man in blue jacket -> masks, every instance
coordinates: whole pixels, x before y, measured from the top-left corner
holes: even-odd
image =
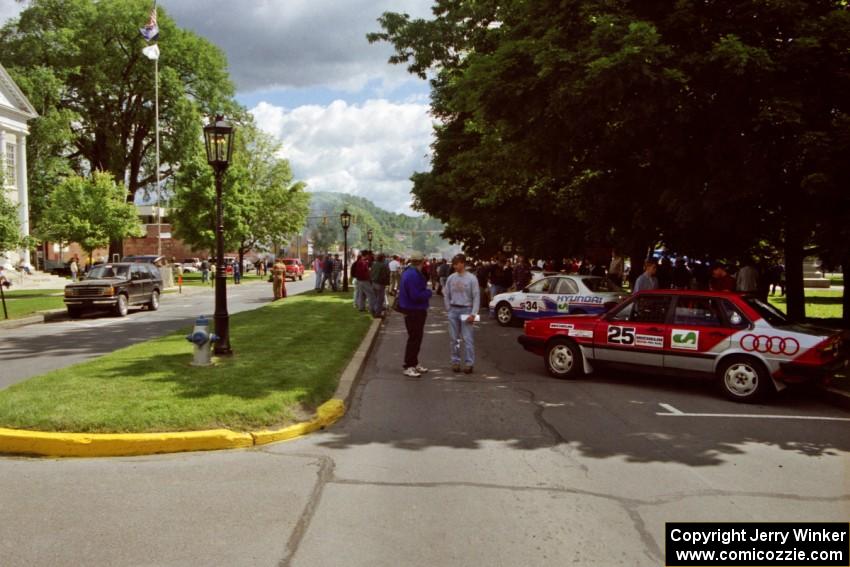
[[[405,315],[405,321],[408,337],[405,351],[404,368],[404,375],[410,377],[419,377],[429,370],[419,364],[418,357],[424,334],[424,328],[432,292],[427,288],[427,279],[422,272],[424,257],[421,253],[413,252],[410,258],[410,266],[402,273],[398,299],[400,311]]]

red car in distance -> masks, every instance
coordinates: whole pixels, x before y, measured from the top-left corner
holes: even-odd
[[[773,306],[754,297],[725,292],[670,290],[655,290],[637,294],[605,314],[554,317],[525,322],[525,333],[517,338],[526,350],[543,356],[548,374],[558,378],[572,378],[591,373],[598,367],[616,367],[678,375],[714,376],[725,397],[740,402],[752,402],[771,392],[783,389],[789,383],[816,380],[827,381],[837,373],[846,372],[850,358],[850,337],[847,332],[791,322]]]
[[[286,277],[292,279],[292,281],[299,280],[303,280],[304,271],[304,267],[300,259],[294,258],[284,258],[283,262],[286,268]]]

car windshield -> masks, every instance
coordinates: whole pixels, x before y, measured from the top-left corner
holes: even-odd
[[[745,297],[744,301],[751,307],[772,326],[779,326],[791,324],[785,314],[773,306],[755,297]]]
[[[622,288],[607,278],[597,277],[586,277],[581,279],[583,283],[591,292],[623,292]]]
[[[102,265],[92,269],[87,276],[87,279],[111,279],[115,278],[126,279],[129,277],[129,266],[124,265],[120,266]]]

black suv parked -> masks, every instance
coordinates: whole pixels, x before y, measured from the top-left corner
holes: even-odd
[[[117,315],[122,317],[127,315],[129,305],[142,305],[151,310],[158,310],[162,286],[162,279],[157,267],[151,264],[135,263],[108,263],[95,266],[82,281],[66,285],[64,301],[70,317],[77,319],[83,312],[106,309],[110,309]]]

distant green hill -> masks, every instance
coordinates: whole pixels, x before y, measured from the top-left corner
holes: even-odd
[[[308,230],[314,241],[314,248],[320,252],[334,247],[342,242],[343,237],[339,216],[346,207],[353,216],[352,225],[348,232],[349,247],[364,249],[368,247],[367,232],[370,227],[373,231],[373,248],[380,251],[382,241],[384,251],[390,253],[404,253],[414,249],[427,254],[437,254],[451,247],[440,235],[444,227],[439,220],[427,216],[417,217],[394,213],[382,209],[369,200],[364,198],[340,193],[311,192],[310,217],[308,224]]]

